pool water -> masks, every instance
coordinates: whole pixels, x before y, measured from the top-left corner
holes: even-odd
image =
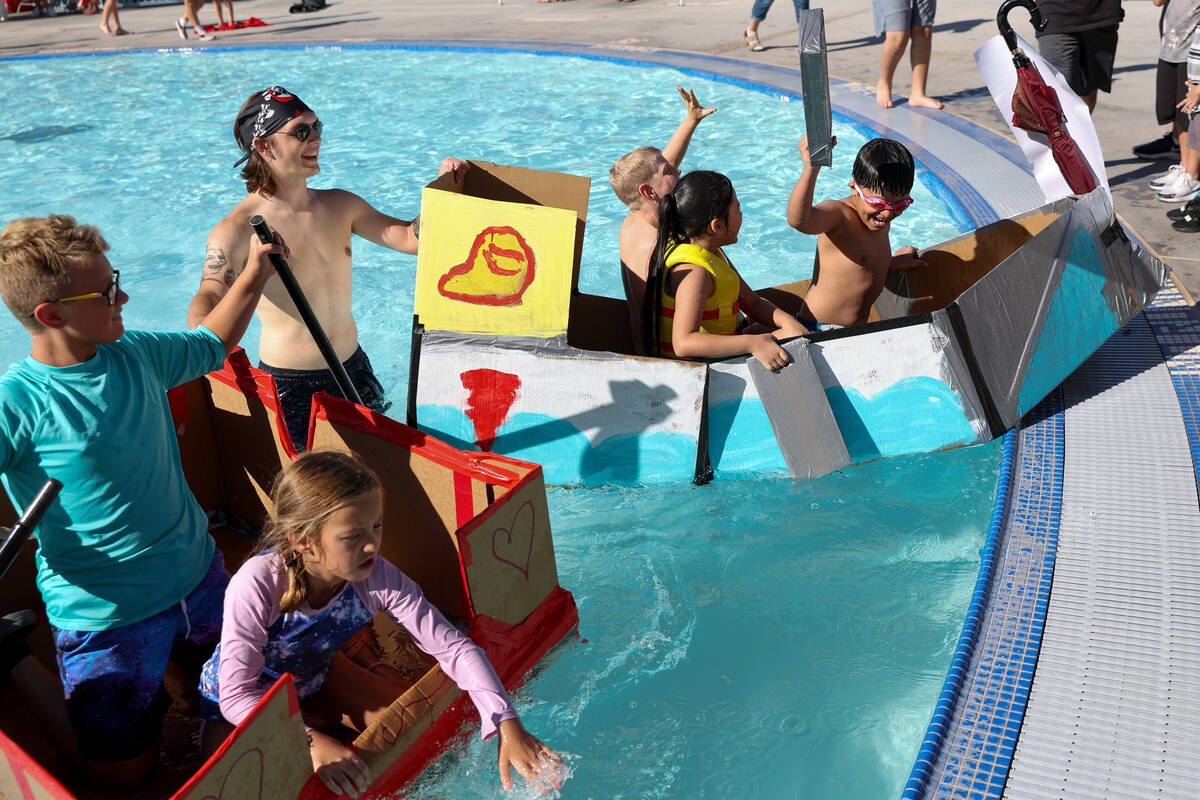
[[[255,89],[276,82],[301,96],[323,119],[322,172],[309,184],[317,188],[341,187],[359,194],[385,213],[409,220],[419,212],[420,192],[446,155],[584,175],[593,181],[580,278],[582,292],[622,297],[616,234],[626,211],[607,184],[608,168],[617,157],[640,144],[665,145],[683,114],[675,85],[693,87],[702,102],[719,110],[699,125],[683,169],[717,169],[731,176],[745,215],[739,242],[728,251],[750,285],[767,286],[810,277],[815,240],[786,226],[786,200],[802,168],[795,146],[803,132],[803,102],[667,69],[633,68],[615,63],[529,54],[398,50],[260,49],[5,61],[6,107],[0,121],[0,220],[62,212],[99,227],[113,248],[108,254],[132,299],[123,313],[128,328],[180,329],[199,280],[208,233],[246,193],[233,164],[240,156],[231,132],[237,108]],[[402,405],[406,396],[415,258],[355,240],[354,311],[363,343],[390,398]],[[953,216],[926,186],[927,174],[914,186],[915,205],[894,223],[893,244],[930,245],[961,232]],[[834,166],[821,172],[816,197],[845,196],[854,156],[866,137],[856,126],[839,126]],[[28,354],[26,340],[14,319],[0,319],[0,368]],[[257,328],[251,328],[244,346],[256,358]]]
[[[526,726],[548,744],[569,754],[572,777],[561,795],[566,798],[709,798],[880,800],[899,797],[946,673],[978,571],[978,558],[994,493],[999,447],[996,443],[938,455],[878,461],[803,484],[780,479],[661,490],[644,489],[550,490],[560,583],[574,592],[581,616],[579,635],[550,656],[516,698]],[[424,800],[499,796],[494,744],[480,742],[475,730],[405,795]],[[528,788],[516,797],[537,797]]]
[[[868,800],[898,795],[928,720],[967,606],[988,521],[999,451],[994,444],[947,453],[875,462],[807,483],[771,480],[668,489],[550,490],[561,585],[574,592],[581,614],[580,638],[570,640],[540,667],[517,698],[530,729],[570,756],[571,777],[563,797],[833,797]],[[233,165],[232,118],[245,96],[276,82],[304,97],[326,123],[321,172],[311,186],[349,188],[389,214],[411,219],[443,156],[451,155],[586,175],[593,183],[580,280],[583,291],[621,297],[615,242],[624,210],[607,185],[607,167],[636,144],[665,144],[683,113],[674,85],[686,85],[719,111],[700,125],[683,169],[720,169],[731,177],[745,212],[741,240],[729,253],[751,285],[770,285],[809,277],[814,242],[785,226],[784,205],[801,168],[795,144],[803,132],[802,102],[670,69],[518,53],[296,48],[6,61],[6,108],[0,122],[0,220],[65,212],[102,228],[131,299],[123,315],[129,328],[182,329],[199,277],[208,232],[245,194]],[[355,256],[354,309],[363,342],[392,400],[405,402],[415,259],[358,240]],[[493,745],[466,739],[434,766],[410,793],[421,798],[490,796],[498,792]],[[933,177],[920,169],[912,208],[893,225],[893,244],[930,245],[961,232],[955,217],[932,193]],[[854,154],[867,136],[854,126],[836,125],[835,165],[821,173],[816,197],[844,196]],[[0,369],[28,354],[28,336],[8,314],[0,322]],[[254,359],[258,332],[253,326],[244,344]]]

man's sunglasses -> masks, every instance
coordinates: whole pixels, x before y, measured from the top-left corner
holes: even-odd
[[[301,123],[291,130],[287,131],[278,131],[282,134],[292,136],[301,142],[307,141],[311,134],[315,133],[316,138],[320,139],[322,135],[323,123],[319,120],[313,123]]]
[[[912,197],[906,197],[894,204],[889,203],[881,197],[865,195],[862,190],[855,181],[851,181],[849,184],[868,206],[877,211],[881,211],[888,210],[898,214],[902,212],[913,204],[914,200]]]
[[[48,302],[64,303],[81,300],[91,299],[104,298],[110,307],[114,305],[120,292],[119,271],[114,269],[108,286],[102,291],[89,293],[73,296],[59,298]]]

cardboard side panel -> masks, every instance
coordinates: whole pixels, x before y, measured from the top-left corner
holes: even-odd
[[[433,604],[445,613],[461,619],[469,619],[469,611],[462,588],[456,543],[453,534],[458,525],[454,470],[420,456],[388,439],[386,428],[375,431],[357,430],[337,420],[330,420],[324,411],[319,411],[313,427],[313,449],[335,449],[354,453],[376,472],[382,482],[384,497],[384,535],[381,554],[417,582]]]
[[[690,362],[630,357],[580,351],[558,341],[521,346],[534,340],[472,338],[427,334],[423,337],[416,400],[418,425],[460,448],[487,450],[542,464],[548,484],[659,483],[691,480],[694,471],[705,381],[705,365]]]
[[[856,462],[899,455],[928,452],[989,440],[990,431],[948,332],[929,322],[913,325],[852,334],[811,343],[810,350],[813,363],[841,432],[849,457]]]
[[[775,437],[769,418],[752,380],[745,359],[735,358],[709,365],[708,400],[708,452],[711,465],[717,474],[724,477],[771,475],[785,474],[788,469]]]
[[[251,367],[242,351],[230,357],[224,369],[206,376],[211,404],[211,415],[214,439],[218,442],[218,460],[213,467],[222,478],[225,509],[255,528],[261,528],[268,515],[270,486],[280,469],[296,456],[290,441],[286,439],[273,383],[269,375]]]
[[[313,773],[305,729],[291,676],[285,675],[272,688],[251,714],[229,737],[196,775],[173,796],[171,800],[295,800]]]
[[[0,730],[0,800],[75,800],[75,796],[70,793],[51,775]]]
[[[925,267],[889,272],[883,293],[876,304],[882,318],[888,319],[928,312],[945,307],[1051,223],[1070,207],[1070,201],[1060,201],[1016,218],[999,221],[925,249],[919,255],[928,262]]]
[[[1132,246],[1120,236],[1104,243],[1109,222],[1103,188],[1089,195],[1060,202],[1070,206],[1066,212],[965,293],[958,302],[970,344],[1002,421],[1010,426],[1077,367],[1154,295],[1144,288],[1165,276],[1161,261],[1145,258],[1131,259]]]
[[[400,757],[461,694],[456,684],[435,665],[414,685],[398,697],[376,722],[356,738],[355,743],[372,767],[372,774],[378,778],[390,764]]]
[[[804,479],[817,477],[847,466],[850,459],[837,424],[808,352],[808,341],[802,338],[784,344],[793,362],[779,371],[769,371],[753,357],[746,360],[756,389],[764,404],[778,443],[793,478]]]
[[[628,304],[626,300],[585,294],[572,295],[568,333],[568,341],[571,346],[584,350],[608,352],[629,355],[635,354]]]
[[[1105,245],[1093,220],[1084,219],[1071,237],[1062,274],[1046,312],[1037,343],[1031,354],[1021,386],[1017,406],[1018,414],[1023,415],[1080,365],[1149,301],[1166,276],[1164,270],[1157,273],[1158,283],[1148,297],[1139,295],[1145,280],[1131,279],[1130,271],[1142,266],[1132,260],[1131,246],[1126,240],[1118,239]],[[1078,207],[1079,215],[1087,214],[1086,207]]]
[[[457,532],[460,554],[474,613],[486,615],[510,625],[520,625],[558,584],[558,579],[544,483],[539,473],[535,472],[525,478],[520,485]]]
[[[219,462],[217,441],[214,434],[207,381],[198,379],[172,389],[167,393],[179,446],[181,461],[189,487],[203,509],[223,508],[224,504],[221,475],[213,466]]]
[[[532,336],[551,336],[566,332],[569,309],[576,215],[570,210],[498,201],[426,188],[422,194],[421,231],[415,298],[415,310],[426,329]]]
[[[811,285],[811,280],[804,280],[774,287],[770,287],[756,290],[758,294],[789,314],[794,315],[799,313],[802,309],[803,299]]]
[[[472,160],[472,168],[467,174],[464,191],[468,194],[500,201],[531,204],[569,210],[575,214],[574,253],[571,286],[572,294],[577,289],[584,233],[590,196],[590,179],[585,177]]]

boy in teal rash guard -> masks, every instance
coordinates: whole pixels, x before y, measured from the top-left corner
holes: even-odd
[[[208,530],[205,515],[186,485],[165,391],[220,367],[245,330],[267,279],[274,273],[267,254],[284,252],[283,246],[252,243],[250,264],[221,302],[195,330],[175,333],[125,332],[120,313],[128,298],[104,252],[109,248],[95,227],[78,225],[70,216],[14,220],[0,234],[0,293],[10,310],[32,335],[31,357],[12,366],[0,380],[0,479],[17,509],[25,507],[48,477],[59,479],[64,487],[38,527],[37,582],[52,624],[68,714],[88,776],[97,784],[129,788],[146,778],[157,759],[158,736],[167,701],[160,682],[174,644],[210,645],[219,639],[222,598],[228,575]]]

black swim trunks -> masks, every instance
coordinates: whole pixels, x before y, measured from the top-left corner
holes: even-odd
[[[286,427],[298,452],[306,449],[312,396],[320,390],[339,397],[341,393],[331,371],[327,369],[313,370],[297,370],[272,367],[260,362],[258,367],[273,377],[284,416]],[[370,361],[360,346],[343,364],[352,383],[358,392],[365,406],[380,413],[386,413],[392,403],[385,401],[383,388],[374,374]]]

